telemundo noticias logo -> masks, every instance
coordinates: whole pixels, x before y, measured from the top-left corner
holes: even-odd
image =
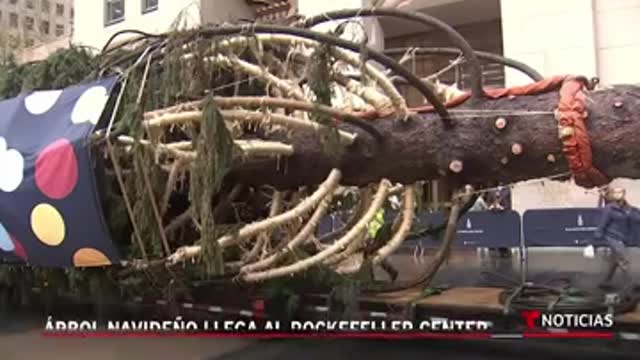
[[[614,318],[613,314],[559,313],[543,313],[538,310],[526,310],[520,313],[525,322],[527,330],[558,329],[603,329],[612,328],[614,324]]]

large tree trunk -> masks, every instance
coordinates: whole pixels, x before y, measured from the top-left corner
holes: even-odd
[[[284,160],[251,161],[237,166],[230,176],[232,180],[252,184],[269,184],[281,189],[321,183],[333,166],[343,170],[342,185],[361,185],[387,178],[394,182],[411,183],[416,181],[446,177],[457,182],[483,182],[497,180],[512,182],[567,172],[568,167],[562,153],[557,121],[553,115],[559,99],[557,91],[540,95],[494,99],[472,104],[468,102],[454,110],[512,110],[518,115],[482,115],[475,117],[458,112],[454,114],[453,127],[448,127],[433,113],[422,114],[419,118],[405,122],[397,119],[380,119],[373,122],[374,126],[383,136],[385,142],[376,144],[375,139],[363,131],[347,124],[340,127],[359,134],[356,142],[347,149],[341,158],[335,159],[323,152],[319,137],[312,132],[296,132],[285,141],[294,145],[295,154]],[[588,92],[588,112],[587,127],[592,147],[594,165],[610,177],[640,178],[640,117],[640,87],[625,85],[603,90]],[[463,170],[459,173],[452,172],[448,167],[454,159],[462,162]],[[495,124],[498,116],[507,120],[506,128],[498,130]],[[513,143],[521,144],[523,151],[520,155],[512,154]],[[538,113],[524,115],[527,110]]]

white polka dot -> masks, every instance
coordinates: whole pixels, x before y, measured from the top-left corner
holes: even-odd
[[[40,115],[45,113],[51,109],[56,103],[58,99],[62,93],[62,90],[53,90],[49,91],[37,91],[31,94],[25,98],[25,106],[28,112],[34,115]]]
[[[15,247],[8,232],[7,231],[4,227],[2,223],[0,221],[0,250],[7,252],[14,251]]]
[[[23,180],[24,164],[23,156],[15,149],[11,149],[7,150],[7,144],[4,138],[0,137],[0,169],[3,169],[0,173],[0,191],[7,192],[13,192],[19,187]]]
[[[77,101],[71,115],[71,119],[74,124],[79,124],[88,122],[93,124],[97,124],[106,104],[108,97],[107,89],[102,86],[95,86],[86,90]]]

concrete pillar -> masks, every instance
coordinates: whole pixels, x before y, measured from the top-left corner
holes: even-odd
[[[637,35],[640,31],[640,0],[594,0],[596,19],[596,38],[599,63],[599,76],[603,84],[640,83],[640,68],[637,64],[637,60],[640,55],[640,39]]]
[[[568,74],[598,76],[603,84],[640,83],[640,68],[635,64],[640,52],[640,41],[636,35],[640,29],[640,0],[562,0],[539,0],[535,1],[501,0],[501,7],[504,54],[529,64],[546,76]],[[571,182],[536,181],[516,186],[513,192],[514,208],[520,212],[530,208],[585,206],[589,207],[596,206],[598,199],[598,191],[586,191]],[[640,181],[627,179],[615,179],[613,183],[626,187],[629,201],[635,205],[640,203]],[[514,70],[506,70],[506,86],[512,86],[527,83],[528,79]]]
[[[546,76],[566,74],[574,74],[592,77],[597,75],[597,50],[595,35],[593,2],[588,0],[542,0],[532,1],[510,0],[501,0],[501,11],[504,54],[529,64]],[[506,85],[511,86],[524,84],[528,82],[527,78],[515,70],[506,70]]]

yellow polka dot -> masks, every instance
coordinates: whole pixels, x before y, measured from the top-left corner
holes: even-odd
[[[63,241],[65,236],[65,224],[63,218],[56,208],[46,203],[38,204],[32,211],[31,216],[31,224],[32,230],[38,239],[47,245],[54,246],[60,245]]]
[[[76,267],[83,267],[102,266],[111,265],[110,260],[101,252],[97,250],[90,248],[83,248],[75,252],[73,256],[73,262]]]

